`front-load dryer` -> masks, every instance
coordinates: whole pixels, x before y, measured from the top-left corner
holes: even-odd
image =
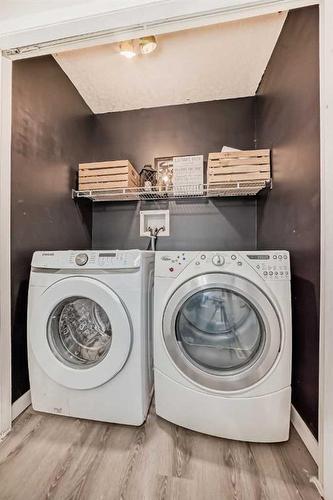
[[[134,425],[141,425],[146,417],[150,402],[153,384],[152,369],[152,352],[150,338],[152,313],[151,305],[154,271],[154,253],[133,250],[129,251],[73,251],[37,252],[33,255],[29,291],[28,322],[28,355],[32,405],[35,410],[82,418]]]
[[[155,260],[154,357],[156,411],[158,415],[181,426],[212,435],[239,440],[261,442],[275,442],[287,440],[289,435],[291,396],[291,307],[289,255],[287,251],[243,251],[239,252],[157,252]]]

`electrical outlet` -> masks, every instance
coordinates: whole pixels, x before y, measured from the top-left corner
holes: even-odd
[[[149,228],[153,230],[163,227],[165,228],[159,232],[158,237],[166,236],[170,236],[170,219],[169,210],[150,210],[146,211],[140,211],[140,236],[149,237],[150,233]]]

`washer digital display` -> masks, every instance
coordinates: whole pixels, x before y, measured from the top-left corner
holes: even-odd
[[[248,258],[252,260],[269,260],[270,258],[270,256],[265,254],[260,254],[256,255],[247,255]]]

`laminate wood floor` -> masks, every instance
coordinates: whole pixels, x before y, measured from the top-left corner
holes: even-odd
[[[270,445],[243,443],[206,436],[176,426],[157,417],[152,407],[145,425],[139,428],[95,422],[39,413],[29,408],[15,421],[13,430],[0,445],[0,500],[76,499],[83,500],[241,500],[316,500],[320,498],[309,478],[317,474],[317,467],[293,428],[289,443]]]

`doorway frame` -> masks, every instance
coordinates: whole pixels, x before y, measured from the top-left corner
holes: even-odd
[[[95,45],[148,34],[157,34],[246,18],[312,5],[319,5],[320,13],[320,81],[321,165],[321,233],[320,346],[319,375],[320,379],[319,412],[319,479],[327,500],[333,500],[333,475],[330,470],[333,459],[333,372],[330,368],[333,357],[333,276],[333,260],[331,254],[333,247],[333,222],[329,219],[333,211],[333,158],[333,142],[332,138],[333,122],[333,32],[331,19],[333,19],[333,0],[227,0],[208,0],[203,11],[203,2],[196,0],[171,0],[171,2],[157,1],[144,5],[118,10],[116,15],[112,11],[99,15],[83,17],[70,22],[66,21],[37,29],[25,30],[0,39],[1,47],[6,50],[38,42],[39,47],[28,54],[10,54],[3,52],[0,58],[0,272],[0,435],[6,434],[11,429],[11,307],[10,252],[11,230],[10,223],[11,201],[10,193],[11,187],[11,99],[12,61],[19,59],[91,46],[95,39]],[[174,7],[177,18],[169,18]],[[89,39],[84,40],[83,33],[92,34]],[[55,46],[54,40],[60,40]],[[106,23],[109,29],[105,31]]]
[[[11,119],[12,93],[12,62],[1,56],[0,61],[0,440],[9,432],[11,425],[12,410],[11,405],[12,392],[11,371],[11,258],[10,252],[11,244],[11,229],[10,225],[11,203]]]

